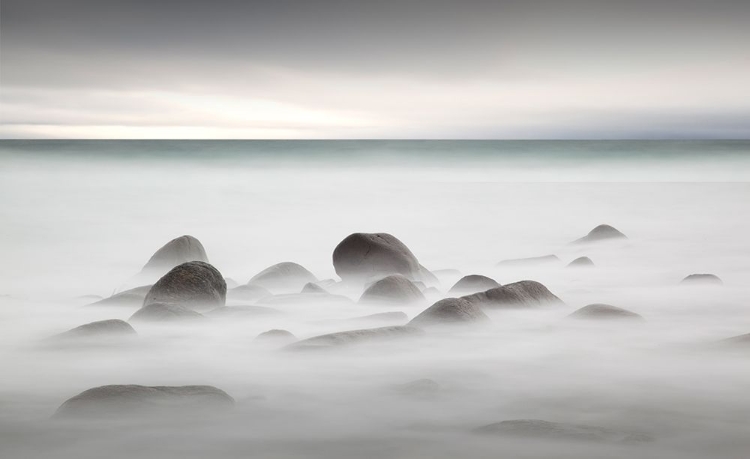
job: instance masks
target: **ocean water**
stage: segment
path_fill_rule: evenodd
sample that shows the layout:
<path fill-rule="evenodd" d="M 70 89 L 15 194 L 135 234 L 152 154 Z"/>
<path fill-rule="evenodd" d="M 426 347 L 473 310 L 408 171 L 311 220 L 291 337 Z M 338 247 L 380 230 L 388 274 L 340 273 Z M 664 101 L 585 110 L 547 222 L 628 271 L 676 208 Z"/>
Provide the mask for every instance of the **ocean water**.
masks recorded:
<path fill-rule="evenodd" d="M 747 350 L 713 350 L 713 342 L 750 331 L 750 141 L 0 141 L 0 364 L 0 457 L 125 457 L 381 457 L 740 458 L 750 452 Z M 215 321 L 200 326 L 138 327 L 138 342 L 128 346 L 94 346 L 62 349 L 42 344 L 47 337 L 94 320 L 130 317 L 133 308 L 85 308 L 91 294 L 104 297 L 125 289 L 153 253 L 170 239 L 188 233 L 203 242 L 210 260 L 225 276 L 243 284 L 263 268 L 285 260 L 300 263 L 321 279 L 337 279 L 330 257 L 336 244 L 352 232 L 389 232 L 402 240 L 428 269 L 487 275 L 504 284 L 524 279 L 541 281 L 567 304 L 533 311 L 488 311 L 493 324 L 478 330 L 441 331 L 419 340 L 299 356 L 257 346 L 252 340 L 263 331 L 283 327 L 301 338 L 366 326 L 349 318 L 398 309 L 413 317 L 427 306 L 389 307 L 357 304 L 359 291 L 344 291 L 353 303 L 280 305 L 281 315 Z M 61 422 L 49 419 L 62 402 L 88 388 L 106 384 L 182 385 L 212 384 L 226 391 L 238 401 L 231 415 L 208 421 L 177 419 L 140 425 Z M 470 433 L 473 428 L 503 420 L 531 418 L 648 433 L 655 441 L 636 445 L 486 437 Z M 589 303 L 609 303 L 634 311 L 647 319 L 642 327 L 577 326 L 564 317 Z M 568 244 L 604 222 L 627 234 L 628 242 L 589 246 Z M 393 385 L 431 378 L 442 388 L 427 398 L 392 392 Z M 545 267 L 495 266 L 500 260 L 555 254 L 561 263 Z M 721 287 L 687 288 L 678 283 L 691 273 L 715 273 L 725 282 Z M 597 267 L 587 270 L 566 270 L 565 265 L 578 256 L 589 256 Z M 437 286 L 442 298 L 456 279 L 449 275 Z"/>

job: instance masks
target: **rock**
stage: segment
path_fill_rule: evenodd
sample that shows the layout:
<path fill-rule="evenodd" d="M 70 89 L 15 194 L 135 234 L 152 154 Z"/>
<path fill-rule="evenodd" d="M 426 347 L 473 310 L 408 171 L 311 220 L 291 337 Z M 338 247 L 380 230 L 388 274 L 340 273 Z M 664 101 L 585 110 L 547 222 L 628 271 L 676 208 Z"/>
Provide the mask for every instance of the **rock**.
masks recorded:
<path fill-rule="evenodd" d="M 138 307 L 142 306 L 145 297 L 153 285 L 145 285 L 120 292 L 108 297 L 90 304 L 87 306 L 105 306 L 128 307 Z"/>
<path fill-rule="evenodd" d="M 418 328 L 407 326 L 390 326 L 384 327 L 358 330 L 338 332 L 309 338 L 289 345 L 284 348 L 287 350 L 307 350 L 326 349 L 371 342 L 385 341 L 400 338 L 420 336 L 424 332 Z"/>
<path fill-rule="evenodd" d="M 398 384 L 391 387 L 392 391 L 398 394 L 405 396 L 423 398 L 433 398 L 440 392 L 441 386 L 435 380 L 425 378 L 413 381 L 403 384 Z"/>
<path fill-rule="evenodd" d="M 452 295 L 457 296 L 471 294 L 478 292 L 485 291 L 489 289 L 501 286 L 501 285 L 493 279 L 482 275 L 467 275 L 459 280 L 449 291 L 447 295 Z"/>
<path fill-rule="evenodd" d="M 82 325 L 60 334 L 55 337 L 67 339 L 74 338 L 105 337 L 114 337 L 131 336 L 137 333 L 130 324 L 122 320 L 116 319 L 97 321 Z"/>
<path fill-rule="evenodd" d="M 385 312 L 351 318 L 346 320 L 353 321 L 359 321 L 392 322 L 404 323 L 408 320 L 408 316 L 404 313 L 400 311 L 395 311 L 391 312 Z"/>
<path fill-rule="evenodd" d="M 465 324 L 490 322 L 488 316 L 482 311 L 480 306 L 470 302 L 462 298 L 447 298 L 437 302 L 411 320 L 408 325 L 420 327 L 435 325 L 442 325 Z"/>
<path fill-rule="evenodd" d="M 640 315 L 622 308 L 606 304 L 591 304 L 579 309 L 568 316 L 568 318 L 576 319 L 599 320 L 627 320 L 644 321 L 644 318 Z"/>
<path fill-rule="evenodd" d="M 208 263 L 208 258 L 204 248 L 200 241 L 192 236 L 184 235 L 170 241 L 158 250 L 153 255 L 143 268 L 143 271 L 156 271 L 162 274 L 183 263 L 194 261 L 198 261 Z"/>
<path fill-rule="evenodd" d="M 257 336 L 254 341 L 263 343 L 268 344 L 280 345 L 284 344 L 288 344 L 297 340 L 297 338 L 290 332 L 286 330 L 274 329 L 262 333 Z"/>
<path fill-rule="evenodd" d="M 251 302 L 260 300 L 264 298 L 268 298 L 272 296 L 271 292 L 261 286 L 255 285 L 242 285 L 227 291 L 227 300 Z"/>
<path fill-rule="evenodd" d="M 344 280 L 354 280 L 360 282 L 370 279 L 395 274 L 400 274 L 412 280 L 423 280 L 423 269 L 415 256 L 404 243 L 395 237 L 386 233 L 355 233 L 348 236 L 337 245 L 333 252 L 333 262 L 336 273 Z"/>
<path fill-rule="evenodd" d="M 560 259 L 554 254 L 542 256 L 525 258 L 502 260 L 495 266 L 500 267 L 527 267 L 545 265 L 555 264 L 560 262 Z"/>
<path fill-rule="evenodd" d="M 206 317 L 193 310 L 181 305 L 164 303 L 151 303 L 135 312 L 128 320 L 136 322 L 140 321 L 145 322 L 157 322 L 180 321 L 200 320 Z"/>
<path fill-rule="evenodd" d="M 208 263 L 194 261 L 192 262 L 184 263 L 172 269 L 154 284 L 144 299 L 144 307 L 156 303 L 174 304 L 197 310 L 208 310 L 225 305 L 226 297 L 226 283 L 218 270 Z"/>
<path fill-rule="evenodd" d="M 573 242 L 574 243 L 588 243 L 612 240 L 617 240 L 628 239 L 625 235 L 610 225 L 603 224 L 596 227 L 585 236 Z"/>
<path fill-rule="evenodd" d="M 713 274 L 691 274 L 684 278 L 680 283 L 682 285 L 723 285 L 723 281 L 717 276 Z"/>
<path fill-rule="evenodd" d="M 310 282 L 309 282 L 302 288 L 301 293 L 328 293 L 324 288 L 317 284 Z"/>
<path fill-rule="evenodd" d="M 296 263 L 290 262 L 282 262 L 269 267 L 254 276 L 248 283 L 248 285 L 258 285 L 270 290 L 282 290 L 286 292 L 298 292 L 307 283 L 317 281 L 316 277 L 304 267 Z"/>
<path fill-rule="evenodd" d="M 639 433 L 625 432 L 592 426 L 553 422 L 533 419 L 523 419 L 519 420 L 508 420 L 480 427 L 474 430 L 475 433 L 490 435 L 521 437 L 539 440 L 566 440 L 594 442 L 638 443 L 652 441 L 652 437 Z"/>
<path fill-rule="evenodd" d="M 548 290 L 544 285 L 536 281 L 524 280 L 471 295 L 461 297 L 472 303 L 483 307 L 522 308 L 528 308 L 556 304 L 562 304 L 562 301 Z"/>
<path fill-rule="evenodd" d="M 583 256 L 585 257 L 580 257 L 570 262 L 567 266 L 569 268 L 578 268 L 593 267 L 595 266 L 593 262 L 590 258 Z"/>
<path fill-rule="evenodd" d="M 361 303 L 373 303 L 393 305 L 406 305 L 426 301 L 424 296 L 418 287 L 405 277 L 401 275 L 390 275 L 371 284 L 363 293 L 359 301 Z"/>
<path fill-rule="evenodd" d="M 121 385 L 107 385 L 87 390 L 64 402 L 55 413 L 55 418 L 83 418 L 87 417 L 119 419 L 124 416 L 148 416 L 156 414 L 169 415 L 201 414 L 229 408 L 234 404 L 234 399 L 225 392 L 213 386 L 161 386 Z"/>

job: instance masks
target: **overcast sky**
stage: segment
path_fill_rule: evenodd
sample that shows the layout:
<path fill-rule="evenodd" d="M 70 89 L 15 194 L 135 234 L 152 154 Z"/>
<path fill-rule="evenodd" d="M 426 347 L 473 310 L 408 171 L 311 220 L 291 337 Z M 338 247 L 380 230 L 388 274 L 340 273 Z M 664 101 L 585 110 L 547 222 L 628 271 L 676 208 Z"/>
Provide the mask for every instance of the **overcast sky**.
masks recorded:
<path fill-rule="evenodd" d="M 13 138 L 750 138 L 750 1 L 638 0 L 610 2 L 603 0 L 436 1 L 272 0 L 265 2 L 204 0 L 2 0 L 0 15 L 0 137 Z"/>

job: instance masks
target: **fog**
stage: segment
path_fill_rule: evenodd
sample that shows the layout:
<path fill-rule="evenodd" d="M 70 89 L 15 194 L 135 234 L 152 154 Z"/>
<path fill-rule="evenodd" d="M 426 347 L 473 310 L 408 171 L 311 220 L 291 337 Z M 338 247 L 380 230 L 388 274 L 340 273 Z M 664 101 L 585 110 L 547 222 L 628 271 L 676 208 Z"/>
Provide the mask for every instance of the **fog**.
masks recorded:
<path fill-rule="evenodd" d="M 579 458 L 740 458 L 748 452 L 748 350 L 715 345 L 722 339 L 750 333 L 748 242 L 750 185 L 734 181 L 747 170 L 741 144 L 736 155 L 681 155 L 664 161 L 628 153 L 606 161 L 578 161 L 575 152 L 551 162 L 535 155 L 479 157 L 468 147 L 453 160 L 436 156 L 407 161 L 396 144 L 360 162 L 345 152 L 298 157 L 223 155 L 221 143 L 193 155 L 159 154 L 122 154 L 114 142 L 95 155 L 29 152 L 5 142 L 0 171 L 0 248 L 4 256 L 0 279 L 0 457 L 91 458 L 317 457 L 450 458 L 456 457 Z M 353 232 L 387 232 L 398 237 L 440 280 L 437 298 L 405 306 L 358 303 L 361 285 L 322 284 L 328 291 L 351 299 L 296 301 L 272 300 L 242 301 L 228 295 L 227 306 L 256 305 L 278 310 L 270 314 L 210 315 L 200 322 L 132 323 L 138 335 L 62 342 L 49 337 L 95 320 L 129 318 L 140 306 L 86 306 L 125 288 L 157 249 L 186 233 L 200 239 L 213 266 L 240 285 L 265 268 L 281 261 L 299 262 L 321 280 L 338 279 L 330 257 L 335 246 Z M 486 309 L 490 324 L 430 329 L 420 336 L 295 353 L 254 339 L 270 329 L 287 329 L 299 339 L 340 331 L 405 324 L 397 319 L 361 319 L 370 314 L 402 310 L 410 319 L 444 296 L 461 275 L 484 274 L 504 285 L 527 278 L 541 282 L 566 304 L 530 309 Z M 214 385 L 235 399 L 229 411 L 139 418 L 61 419 L 51 417 L 62 403 L 85 390 L 112 383 L 157 386 Z M 594 426 L 652 437 L 653 441 L 634 444 L 477 434 L 475 428 L 515 418 Z M 592 302 L 612 304 L 644 316 L 645 323 L 575 321 L 565 317 Z M 569 244 L 604 222 L 627 234 L 628 240 L 583 245 Z M 680 286 L 680 280 L 692 273 L 716 273 L 724 285 Z M 500 260 L 556 254 L 560 262 L 542 265 L 499 265 Z M 591 257 L 596 267 L 572 269 L 565 266 L 579 256 Z M 430 378 L 437 386 L 412 388 L 408 382 Z"/>

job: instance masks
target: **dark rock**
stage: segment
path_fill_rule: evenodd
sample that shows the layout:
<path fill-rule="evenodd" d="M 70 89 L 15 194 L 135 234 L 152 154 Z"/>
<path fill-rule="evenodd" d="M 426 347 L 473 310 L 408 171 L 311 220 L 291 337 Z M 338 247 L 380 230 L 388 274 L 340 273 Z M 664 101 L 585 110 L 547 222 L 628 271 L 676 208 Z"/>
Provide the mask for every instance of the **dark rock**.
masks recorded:
<path fill-rule="evenodd" d="M 405 277 L 401 275 L 390 275 L 371 284 L 363 293 L 359 301 L 362 303 L 376 303 L 394 305 L 403 305 L 426 301 L 424 296 L 418 287 Z"/>
<path fill-rule="evenodd" d="M 316 277 L 304 267 L 296 263 L 290 262 L 282 262 L 269 267 L 265 269 L 249 280 L 248 285 L 258 285 L 270 290 L 281 289 L 289 292 L 298 291 L 307 283 L 317 281 Z"/>
<path fill-rule="evenodd" d="M 172 269 L 154 284 L 144 299 L 144 306 L 156 303 L 162 303 L 178 305 L 197 310 L 208 310 L 225 305 L 226 297 L 226 283 L 218 270 L 208 263 L 195 261 L 184 263 Z"/>
<path fill-rule="evenodd" d="M 459 280 L 448 292 L 449 295 L 465 295 L 488 290 L 489 289 L 501 286 L 501 285 L 493 279 L 482 275 L 467 275 Z"/>
<path fill-rule="evenodd" d="M 223 391 L 213 386 L 167 386 L 109 385 L 89 389 L 64 402 L 53 416 L 57 418 L 72 418 L 101 417 L 118 419 L 124 416 L 147 416 L 157 414 L 169 415 L 202 414 L 206 412 L 230 408 L 234 403 L 233 398 Z"/>
<path fill-rule="evenodd" d="M 234 306 L 225 306 L 216 308 L 204 314 L 207 316 L 222 318 L 248 317 L 271 316 L 284 314 L 280 311 L 272 308 L 252 305 L 238 305 Z"/>
<path fill-rule="evenodd" d="M 625 235 L 610 225 L 603 224 L 596 227 L 585 236 L 573 242 L 576 243 L 589 243 L 609 240 L 628 239 Z"/>
<path fill-rule="evenodd" d="M 544 285 L 536 281 L 524 280 L 471 295 L 461 297 L 474 304 L 484 307 L 521 308 L 528 308 L 556 304 L 562 304 L 562 301 L 548 290 Z"/>
<path fill-rule="evenodd" d="M 142 306 L 145 297 L 153 285 L 145 285 L 120 292 L 108 297 L 90 304 L 87 306 L 105 306 L 128 307 L 138 307 Z"/>
<path fill-rule="evenodd" d="M 277 329 L 273 329 L 259 334 L 255 339 L 255 341 L 270 344 L 276 344 L 280 345 L 283 344 L 287 344 L 296 341 L 297 339 L 292 333 L 286 330 Z"/>
<path fill-rule="evenodd" d="M 364 281 L 370 279 L 395 274 L 401 274 L 412 280 L 422 280 L 423 269 L 415 256 L 404 243 L 395 237 L 386 233 L 354 233 L 347 237 L 337 245 L 333 252 L 333 263 L 337 274 L 344 280 Z"/>
<path fill-rule="evenodd" d="M 301 293 L 328 293 L 324 288 L 319 285 L 315 283 L 309 282 L 302 288 Z"/>
<path fill-rule="evenodd" d="M 632 312 L 618 307 L 606 304 L 591 304 L 579 309 L 568 316 L 570 318 L 577 319 L 600 320 L 627 320 L 644 321 L 644 318 L 638 314 Z"/>
<path fill-rule="evenodd" d="M 520 420 L 508 420 L 488 425 L 475 429 L 475 433 L 490 435 L 521 437 L 542 440 L 566 440 L 592 442 L 638 443 L 653 441 L 652 437 L 639 433 L 625 432 L 592 426 L 553 422 L 531 419 L 524 419 Z"/>
<path fill-rule="evenodd" d="M 679 284 L 686 285 L 723 285 L 722 280 L 717 276 L 713 274 L 691 274 L 684 278 Z"/>
<path fill-rule="evenodd" d="M 266 289 L 257 285 L 242 285 L 227 291 L 227 300 L 238 301 L 244 301 L 251 302 L 261 300 L 261 299 L 270 297 L 273 295 Z"/>
<path fill-rule="evenodd" d="M 390 326 L 384 327 L 340 332 L 323 335 L 310 338 L 291 344 L 284 348 L 288 350 L 308 350 L 325 349 L 364 343 L 383 341 L 400 338 L 420 336 L 425 332 L 417 328 L 408 326 Z"/>
<path fill-rule="evenodd" d="M 591 267 L 595 266 L 593 262 L 590 258 L 586 257 L 579 257 L 572 261 L 566 266 L 569 268 Z"/>
<path fill-rule="evenodd" d="M 72 338 L 105 337 L 112 337 L 131 336 L 137 334 L 132 326 L 123 320 L 115 319 L 97 321 L 82 325 L 60 334 L 55 337 L 67 339 Z"/>
<path fill-rule="evenodd" d="M 462 298 L 447 298 L 437 302 L 411 320 L 408 325 L 420 327 L 424 326 L 481 323 L 490 321 L 487 315 L 482 311 L 480 306 L 472 303 Z"/>
<path fill-rule="evenodd" d="M 193 310 L 181 305 L 164 303 L 151 303 L 135 312 L 128 320 L 138 322 L 138 321 L 149 322 L 160 322 L 194 320 L 198 320 L 205 319 L 205 316 Z"/>
<path fill-rule="evenodd" d="M 200 241 L 192 236 L 184 235 L 170 241 L 158 250 L 153 255 L 143 268 L 143 272 L 151 270 L 164 273 L 181 264 L 193 261 L 209 262 L 204 248 Z"/>
<path fill-rule="evenodd" d="M 555 264 L 560 262 L 560 259 L 555 255 L 544 255 L 546 256 L 531 257 L 527 258 L 511 259 L 501 261 L 495 266 L 502 267 L 527 267 L 545 265 Z"/>

